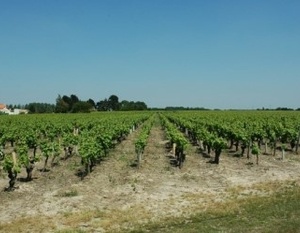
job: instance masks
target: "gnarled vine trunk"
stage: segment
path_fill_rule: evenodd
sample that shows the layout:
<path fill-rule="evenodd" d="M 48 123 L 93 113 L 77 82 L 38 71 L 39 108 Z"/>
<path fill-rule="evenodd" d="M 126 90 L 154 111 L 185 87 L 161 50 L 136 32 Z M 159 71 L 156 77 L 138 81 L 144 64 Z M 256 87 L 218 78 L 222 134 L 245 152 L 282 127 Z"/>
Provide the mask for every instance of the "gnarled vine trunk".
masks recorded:
<path fill-rule="evenodd" d="M 28 165 L 26 167 L 27 176 L 26 180 L 29 181 L 33 180 L 32 179 L 32 175 L 34 168 L 34 160 L 30 160 Z"/>
<path fill-rule="evenodd" d="M 221 153 L 222 149 L 216 149 L 215 152 L 215 156 L 214 163 L 219 164 L 219 160 Z"/>

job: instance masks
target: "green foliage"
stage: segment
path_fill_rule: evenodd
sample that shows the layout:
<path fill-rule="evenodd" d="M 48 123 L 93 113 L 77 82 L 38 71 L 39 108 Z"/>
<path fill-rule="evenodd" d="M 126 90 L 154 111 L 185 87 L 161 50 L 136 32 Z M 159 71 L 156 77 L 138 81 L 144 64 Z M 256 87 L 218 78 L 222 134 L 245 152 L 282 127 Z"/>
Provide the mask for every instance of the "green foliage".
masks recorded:
<path fill-rule="evenodd" d="M 93 107 L 89 102 L 84 101 L 80 101 L 78 102 L 77 102 L 73 105 L 72 112 L 73 113 L 89 113 Z"/>
<path fill-rule="evenodd" d="M 253 144 L 252 146 L 251 153 L 254 155 L 259 155 L 261 152 L 259 148 L 256 144 Z"/>
<path fill-rule="evenodd" d="M 143 126 L 139 135 L 135 142 L 135 150 L 137 154 L 143 153 L 144 149 L 147 144 L 147 140 L 149 136 L 153 123 L 153 118 L 147 121 Z"/>
<path fill-rule="evenodd" d="M 188 141 L 182 133 L 176 128 L 174 124 L 172 124 L 162 113 L 160 116 L 162 123 L 166 130 L 166 134 L 168 139 L 172 144 L 175 143 L 177 148 L 185 150 L 188 144 Z"/>
<path fill-rule="evenodd" d="M 28 130 L 24 132 L 24 139 L 26 143 L 29 148 L 34 148 L 38 146 L 37 143 L 38 145 L 38 137 L 37 135 L 33 130 L 29 129 Z"/>
<path fill-rule="evenodd" d="M 62 98 L 59 94 L 56 100 L 55 112 L 58 113 L 86 113 L 90 112 L 91 108 L 95 107 L 93 105 L 94 101 L 90 99 L 87 101 L 82 101 L 75 95 L 73 94 L 69 96 L 64 95 Z"/>
<path fill-rule="evenodd" d="M 96 105 L 98 111 L 117 111 L 115 110 L 128 111 L 147 110 L 147 106 L 144 102 L 140 101 L 135 101 L 137 102 L 125 100 L 119 102 L 119 98 L 115 95 L 111 95 L 108 99 L 106 97 L 104 100 L 100 100 Z"/>
<path fill-rule="evenodd" d="M 97 109 L 100 111 L 115 111 L 120 109 L 120 105 L 118 96 L 114 95 L 112 95 L 107 99 L 102 100 L 97 103 Z"/>
<path fill-rule="evenodd" d="M 124 100 L 120 103 L 120 110 L 123 111 L 128 111 L 143 110 L 147 110 L 147 106 L 144 102 L 138 101 L 137 102 Z"/>
<path fill-rule="evenodd" d="M 51 141 L 50 143 L 48 140 L 44 140 L 40 142 L 40 149 L 42 153 L 43 156 L 48 157 L 51 155 L 52 151 Z"/>
<path fill-rule="evenodd" d="M 216 150 L 221 150 L 227 148 L 227 143 L 223 138 L 215 137 L 214 139 L 213 137 L 212 147 Z"/>
<path fill-rule="evenodd" d="M 299 132 L 298 128 L 300 123 L 300 116 L 295 112 L 272 112 L 230 111 L 211 111 L 207 112 L 189 111 L 179 111 L 177 112 L 164 112 L 164 114 L 169 120 L 182 129 L 188 129 L 190 138 L 191 136 L 195 140 L 202 141 L 206 146 L 213 147 L 214 137 L 221 138 L 238 146 L 241 146 L 241 149 L 248 147 L 254 143 L 259 144 L 263 142 L 271 143 L 275 153 L 276 143 L 280 142 L 291 146 L 292 150 L 297 144 Z"/>
<path fill-rule="evenodd" d="M 89 164 L 92 160 L 96 160 L 97 158 L 101 156 L 102 152 L 100 145 L 94 137 L 85 136 L 83 137 L 82 137 L 80 142 L 79 145 L 80 145 L 79 152 L 81 156 L 82 160 L 84 164 Z"/>
<path fill-rule="evenodd" d="M 73 133 L 63 133 L 62 138 L 62 146 L 65 147 L 73 146 L 78 145 L 79 141 L 78 135 L 74 135 Z"/>
<path fill-rule="evenodd" d="M 97 143 L 104 152 L 105 154 L 106 155 L 109 149 L 112 147 L 113 143 L 113 134 L 112 134 L 108 132 L 105 133 L 97 135 L 96 139 Z"/>
<path fill-rule="evenodd" d="M 11 154 L 7 155 L 6 155 L 4 159 L 3 166 L 3 170 L 7 172 L 11 172 L 10 171 L 17 173 L 20 173 L 21 169 L 21 167 L 18 163 L 18 161 L 15 165 L 14 162 L 13 157 Z"/>
<path fill-rule="evenodd" d="M 16 152 L 18 156 L 18 159 L 20 163 L 21 164 L 26 167 L 29 163 L 29 159 L 28 152 L 29 149 L 25 140 L 24 139 L 20 141 L 19 141 L 16 147 Z"/>
<path fill-rule="evenodd" d="M 56 157 L 60 154 L 60 150 L 61 150 L 59 142 L 57 140 L 53 141 L 50 141 L 46 139 L 47 140 L 42 140 L 40 143 L 40 149 L 42 153 L 42 157 L 43 156 L 47 158 L 51 156 Z"/>
<path fill-rule="evenodd" d="M 55 110 L 55 106 L 54 104 L 42 103 L 37 103 L 33 102 L 35 103 L 30 103 L 25 105 L 25 109 L 29 110 L 29 113 L 53 113 Z"/>

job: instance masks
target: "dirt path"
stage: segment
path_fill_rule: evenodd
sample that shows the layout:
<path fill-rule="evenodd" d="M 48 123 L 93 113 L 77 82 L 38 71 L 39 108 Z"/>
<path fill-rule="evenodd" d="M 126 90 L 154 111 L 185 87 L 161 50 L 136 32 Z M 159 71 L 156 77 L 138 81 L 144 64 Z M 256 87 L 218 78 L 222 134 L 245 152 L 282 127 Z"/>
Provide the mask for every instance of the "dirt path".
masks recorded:
<path fill-rule="evenodd" d="M 261 156 L 260 165 L 246 165 L 249 161 L 245 158 L 237 158 L 228 153 L 222 153 L 219 165 L 208 163 L 210 159 L 203 156 L 197 151 L 197 147 L 191 146 L 187 149 L 186 160 L 181 170 L 170 163 L 170 149 L 166 148 L 166 141 L 164 132 L 157 121 L 151 131 L 143 157 L 140 169 L 135 166 L 135 157 L 134 141 L 139 131 L 132 132 L 124 141 L 111 151 L 109 157 L 95 168 L 93 172 L 82 181 L 75 174 L 78 167 L 78 161 L 75 157 L 69 161 L 65 161 L 45 174 L 35 171 L 35 181 L 27 183 L 19 183 L 20 188 L 10 193 L 0 191 L 0 232 L 55 232 L 62 229 L 79 229 L 89 232 L 106 232 L 110 230 L 119 230 L 130 229 L 137 223 L 146 223 L 150 221 L 158 221 L 176 216 L 188 216 L 197 211 L 202 211 L 212 204 L 244 196 L 265 194 L 267 182 L 274 181 L 300 180 L 300 161 L 299 156 L 288 154 L 285 161 L 278 160 L 279 156 Z M 8 180 L 1 177 L 0 182 L 1 188 L 7 185 Z"/>

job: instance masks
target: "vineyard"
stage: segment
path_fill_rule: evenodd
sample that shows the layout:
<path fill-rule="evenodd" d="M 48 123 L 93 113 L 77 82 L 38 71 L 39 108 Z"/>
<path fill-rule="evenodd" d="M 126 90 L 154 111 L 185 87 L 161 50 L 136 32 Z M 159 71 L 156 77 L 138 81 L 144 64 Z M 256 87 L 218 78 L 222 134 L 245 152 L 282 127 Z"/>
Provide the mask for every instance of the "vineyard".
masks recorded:
<path fill-rule="evenodd" d="M 188 219 L 191 214 L 200 212 L 217 204 L 230 202 L 235 199 L 269 195 L 274 191 L 273 187 L 285 187 L 291 185 L 299 185 L 300 171 L 300 114 L 296 112 L 256 111 L 174 111 L 150 112 L 110 112 L 87 114 L 68 114 L 0 116 L 0 232 L 65 232 L 69 229 L 78 229 L 82 232 L 105 232 L 116 231 L 125 232 L 138 226 L 179 217 Z"/>

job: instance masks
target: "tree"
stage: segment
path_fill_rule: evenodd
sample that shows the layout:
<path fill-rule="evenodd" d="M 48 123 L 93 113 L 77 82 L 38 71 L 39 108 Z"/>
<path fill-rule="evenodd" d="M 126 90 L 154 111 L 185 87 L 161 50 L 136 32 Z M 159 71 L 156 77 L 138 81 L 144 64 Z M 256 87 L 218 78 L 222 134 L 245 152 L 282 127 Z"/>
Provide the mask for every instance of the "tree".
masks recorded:
<path fill-rule="evenodd" d="M 94 108 L 96 108 L 96 102 L 95 104 L 94 100 L 90 99 L 89 98 L 87 102 Z"/>
<path fill-rule="evenodd" d="M 130 102 L 126 100 L 124 100 L 119 104 L 120 106 L 120 110 L 124 111 L 137 110 L 147 110 L 147 105 L 143 102 L 139 101 L 135 102 L 131 101 Z"/>
<path fill-rule="evenodd" d="M 65 103 L 65 104 L 67 107 L 67 112 L 71 110 L 72 106 L 72 102 L 71 98 L 65 95 L 62 97 L 62 99 Z"/>
<path fill-rule="evenodd" d="M 119 110 L 124 111 L 143 110 L 147 110 L 147 106 L 144 102 L 138 101 L 136 102 L 132 101 L 124 100 L 120 102 L 118 96 L 114 95 L 112 95 L 107 99 L 106 99 L 99 101 L 96 105 L 97 110 L 100 111 L 112 111 L 110 110 L 117 111 Z"/>
<path fill-rule="evenodd" d="M 147 110 L 147 106 L 144 102 L 138 101 L 136 102 L 135 103 L 135 110 Z"/>
<path fill-rule="evenodd" d="M 61 96 L 59 94 L 56 100 L 55 112 L 58 113 L 67 113 L 69 109 L 69 104 L 65 102 Z M 67 99 L 66 97 L 65 99 Z"/>
<path fill-rule="evenodd" d="M 106 99 L 99 101 L 96 106 L 97 106 L 97 110 L 100 111 L 106 111 L 110 110 L 109 101 Z"/>
<path fill-rule="evenodd" d="M 73 113 L 77 113 L 81 112 L 82 113 L 86 113 L 90 112 L 93 107 L 89 102 L 81 101 L 79 101 L 75 103 L 72 110 Z"/>
<path fill-rule="evenodd" d="M 118 110 L 120 109 L 119 98 L 115 95 L 111 95 L 108 100 L 109 101 L 109 105 L 112 111 L 113 110 Z"/>
<path fill-rule="evenodd" d="M 56 100 L 56 105 L 55 112 L 60 113 L 74 112 L 73 111 L 73 109 L 74 105 L 80 101 L 78 97 L 76 95 L 72 94 L 71 93 L 70 97 L 65 95 L 62 97 L 61 98 L 60 94 Z"/>
<path fill-rule="evenodd" d="M 75 106 L 73 105 L 80 101 L 78 97 L 76 95 L 72 94 L 71 95 L 70 97 L 71 101 L 71 107 Z"/>
<path fill-rule="evenodd" d="M 125 100 L 123 100 L 120 104 L 120 109 L 121 111 L 125 111 L 129 110 L 129 101 Z"/>
<path fill-rule="evenodd" d="M 44 103 L 30 103 L 26 105 L 25 104 L 25 109 L 28 109 L 30 113 L 52 113 L 56 110 L 55 109 L 56 106 L 52 104 Z"/>

